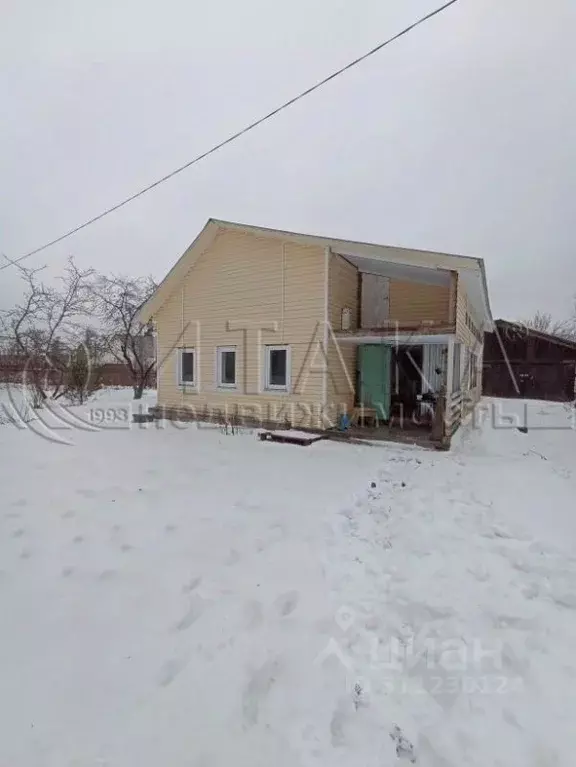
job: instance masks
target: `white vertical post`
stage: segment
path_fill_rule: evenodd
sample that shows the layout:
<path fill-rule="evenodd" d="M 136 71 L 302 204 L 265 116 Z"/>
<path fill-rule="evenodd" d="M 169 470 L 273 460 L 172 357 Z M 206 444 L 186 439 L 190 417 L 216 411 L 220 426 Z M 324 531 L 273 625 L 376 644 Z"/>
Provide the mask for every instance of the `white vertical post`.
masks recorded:
<path fill-rule="evenodd" d="M 455 343 L 454 338 L 449 338 L 447 348 L 446 371 L 446 378 L 443 411 L 438 415 L 433 432 L 433 436 L 440 440 L 440 444 L 445 448 L 449 448 L 451 439 L 452 429 L 452 409 L 451 405 L 452 401 Z"/>
<path fill-rule="evenodd" d="M 184 282 L 181 289 L 181 333 L 180 346 L 183 350 L 186 344 L 185 339 L 185 316 L 184 312 L 185 298 Z M 180 397 L 182 408 L 184 405 L 185 397 L 184 393 L 186 387 L 180 386 Z M 181 359 L 182 351 L 177 350 L 177 370 L 181 364 Z M 179 384 L 181 380 L 181 373 L 177 372 Z M 196 354 L 195 352 L 194 361 L 196 366 Z"/>
<path fill-rule="evenodd" d="M 329 373 L 328 356 L 328 352 L 330 325 L 330 309 L 329 304 L 330 300 L 329 281 L 331 254 L 330 248 L 326 247 L 324 253 L 324 326 L 323 346 L 324 368 L 322 386 L 322 405 L 324 410 L 328 404 L 328 377 Z"/>

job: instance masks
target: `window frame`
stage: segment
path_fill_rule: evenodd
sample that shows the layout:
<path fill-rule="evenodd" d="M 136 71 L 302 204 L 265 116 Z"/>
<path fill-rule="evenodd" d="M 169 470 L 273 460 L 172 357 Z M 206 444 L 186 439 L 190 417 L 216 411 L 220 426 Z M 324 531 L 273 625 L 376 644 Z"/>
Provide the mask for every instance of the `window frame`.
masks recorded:
<path fill-rule="evenodd" d="M 470 380 L 469 389 L 476 389 L 478 385 L 478 356 L 475 352 L 471 351 L 469 359 L 470 359 Z"/>
<path fill-rule="evenodd" d="M 183 347 L 178 349 L 177 364 L 177 378 L 179 387 L 185 389 L 197 389 L 198 385 L 198 362 L 197 351 L 195 347 Z M 186 381 L 182 379 L 183 369 L 183 355 L 187 353 L 193 354 L 193 381 Z"/>
<path fill-rule="evenodd" d="M 291 354 L 290 345 L 264 345 L 264 391 L 271 392 L 290 392 L 291 382 Z M 286 385 L 270 384 L 270 367 L 271 351 L 286 351 Z"/>
<path fill-rule="evenodd" d="M 216 382 L 217 388 L 226 390 L 238 388 L 238 368 L 237 361 L 238 359 L 237 346 L 233 345 L 234 346 L 220 346 L 216 347 Z M 222 381 L 223 366 L 222 362 L 224 353 L 234 353 L 234 383 L 227 383 Z"/>

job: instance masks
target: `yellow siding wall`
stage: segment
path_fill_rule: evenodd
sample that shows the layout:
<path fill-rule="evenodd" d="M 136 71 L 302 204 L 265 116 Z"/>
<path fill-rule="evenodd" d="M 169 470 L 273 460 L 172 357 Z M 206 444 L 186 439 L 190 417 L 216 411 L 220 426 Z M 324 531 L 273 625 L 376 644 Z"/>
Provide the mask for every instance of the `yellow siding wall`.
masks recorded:
<path fill-rule="evenodd" d="M 457 289 L 456 316 L 456 331 L 457 339 L 467 347 L 472 348 L 476 343 L 476 339 L 474 335 L 468 327 L 466 321 L 466 314 L 468 310 L 468 301 L 465 288 L 461 280 L 459 279 Z"/>
<path fill-rule="evenodd" d="M 290 422 L 296 425 L 313 427 L 323 404 L 323 356 L 316 350 L 323 339 L 325 310 L 325 280 L 326 264 L 324 248 L 293 243 L 244 232 L 223 229 L 189 272 L 184 280 L 156 314 L 159 365 L 158 402 L 159 406 L 182 407 L 200 412 L 228 410 L 228 415 L 238 414 L 263 421 Z M 291 393 L 263 392 L 263 348 L 264 344 L 288 344 L 291 351 Z M 217 346 L 237 346 L 237 389 L 223 391 L 218 389 L 216 378 L 216 350 Z M 195 347 L 197 355 L 198 391 L 182 390 L 177 381 L 177 354 L 174 350 L 179 347 Z"/>
<path fill-rule="evenodd" d="M 479 341 L 469 327 L 466 321 L 467 312 L 471 315 L 475 322 L 477 327 L 480 327 L 479 323 L 474 318 L 473 310 L 469 303 L 465 288 L 461 280 L 458 280 L 457 285 L 456 316 L 456 332 L 457 340 L 462 344 L 464 348 L 461 365 L 465 366 L 467 359 L 467 355 L 471 350 L 477 355 L 477 379 L 478 385 L 473 389 L 467 388 L 466 390 L 472 402 L 476 402 L 481 398 L 482 383 L 483 336 L 481 336 L 482 341 Z M 468 388 L 469 381 L 465 376 L 464 381 L 464 385 Z M 462 367 L 462 372 L 464 372 L 464 367 Z"/>
<path fill-rule="evenodd" d="M 483 354 L 483 344 L 478 346 L 476 350 L 477 358 L 477 364 L 478 368 L 477 373 L 477 387 L 471 391 L 471 395 L 472 399 L 475 403 L 479 401 L 482 395 L 482 376 Z"/>
<path fill-rule="evenodd" d="M 328 365 L 327 390 L 327 405 L 326 410 L 327 420 L 336 425 L 339 412 L 350 411 L 354 407 L 356 376 L 356 359 L 357 347 L 349 343 L 337 342 L 334 334 L 341 330 L 342 309 L 348 307 L 351 311 L 351 321 L 350 330 L 357 330 L 358 306 L 358 287 L 359 273 L 356 267 L 337 254 L 330 254 L 329 277 L 328 315 L 332 330 L 329 334 L 327 355 Z"/>
<path fill-rule="evenodd" d="M 401 325 L 408 325 L 432 321 L 448 324 L 450 315 L 450 286 L 431 285 L 392 279 L 390 283 L 390 320 Z"/>

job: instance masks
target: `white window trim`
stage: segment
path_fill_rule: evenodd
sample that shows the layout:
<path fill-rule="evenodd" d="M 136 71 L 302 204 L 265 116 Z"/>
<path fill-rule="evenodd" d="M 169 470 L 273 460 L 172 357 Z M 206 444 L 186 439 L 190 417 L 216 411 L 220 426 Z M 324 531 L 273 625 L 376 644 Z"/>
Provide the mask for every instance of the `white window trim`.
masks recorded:
<path fill-rule="evenodd" d="M 263 386 L 265 392 L 290 392 L 291 382 L 291 350 L 289 345 L 264 345 L 264 377 Z M 270 384 L 269 380 L 270 368 L 270 351 L 286 351 L 286 385 L 278 385 Z"/>
<path fill-rule="evenodd" d="M 197 390 L 198 386 L 198 360 L 197 351 L 195 347 L 178 348 L 177 359 L 177 379 L 178 385 L 181 389 L 190 390 Z M 194 359 L 193 372 L 194 380 L 191 382 L 182 380 L 182 357 L 183 353 L 194 353 Z"/>
<path fill-rule="evenodd" d="M 236 346 L 220 346 L 216 348 L 216 369 L 215 373 L 216 379 L 216 385 L 218 389 L 230 390 L 231 389 L 238 389 L 238 355 Z M 222 373 L 223 369 L 222 364 L 222 355 L 227 352 L 233 352 L 235 355 L 235 379 L 234 383 L 226 383 L 222 381 Z"/>

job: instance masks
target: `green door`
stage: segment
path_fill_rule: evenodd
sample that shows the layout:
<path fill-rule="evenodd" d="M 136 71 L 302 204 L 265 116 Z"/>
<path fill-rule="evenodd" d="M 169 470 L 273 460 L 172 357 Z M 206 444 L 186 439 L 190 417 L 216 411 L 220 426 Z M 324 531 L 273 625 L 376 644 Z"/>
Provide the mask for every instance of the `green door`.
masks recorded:
<path fill-rule="evenodd" d="M 359 346 L 359 364 L 360 402 L 366 407 L 375 408 L 379 416 L 385 420 L 389 420 L 391 385 L 391 347 L 380 344 L 371 344 Z"/>

